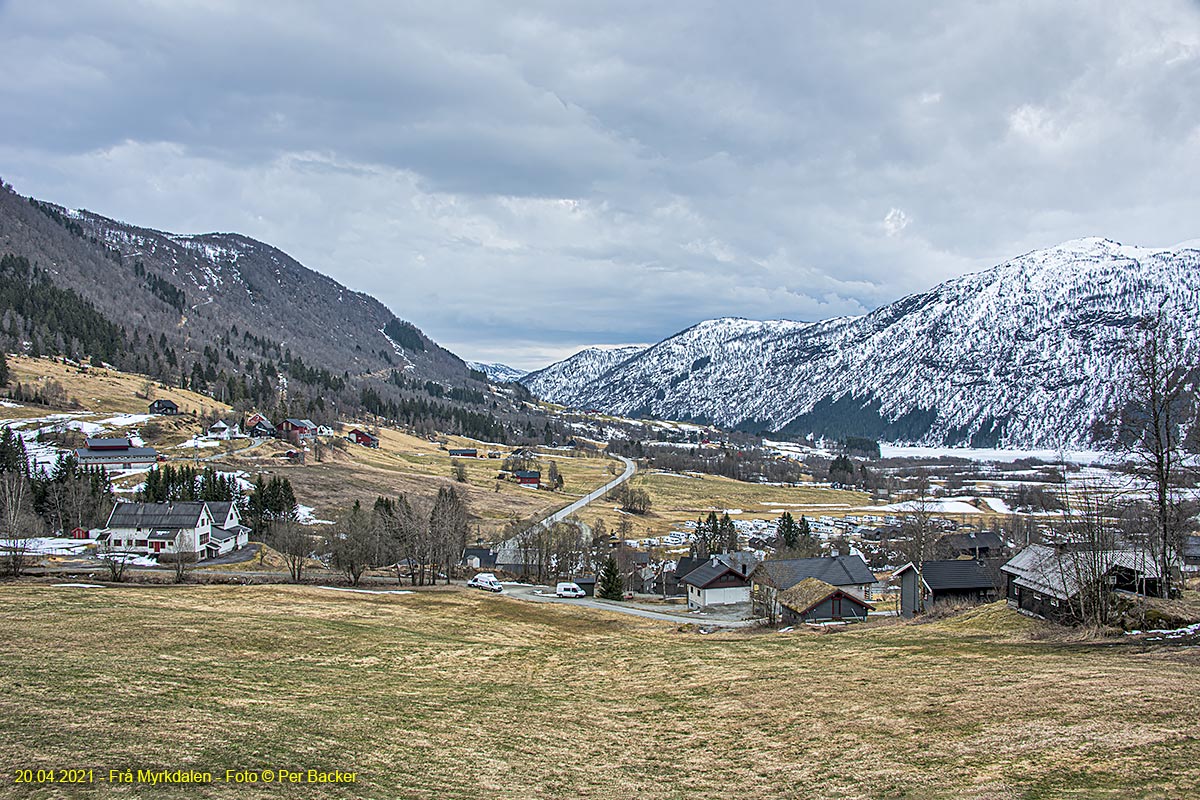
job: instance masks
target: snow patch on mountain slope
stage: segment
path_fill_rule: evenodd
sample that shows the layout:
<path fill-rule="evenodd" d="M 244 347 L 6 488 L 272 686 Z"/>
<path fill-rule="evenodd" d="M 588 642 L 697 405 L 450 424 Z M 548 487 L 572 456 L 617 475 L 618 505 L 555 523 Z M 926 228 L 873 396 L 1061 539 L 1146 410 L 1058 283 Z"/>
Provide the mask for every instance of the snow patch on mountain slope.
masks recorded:
<path fill-rule="evenodd" d="M 1200 307 L 1200 251 L 1191 243 L 1175 248 L 1136 248 L 1100 238 L 1086 238 L 1031 252 L 986 271 L 954 279 L 861 316 L 810 323 L 732 319 L 709 320 L 612 364 L 588 350 L 523 379 L 533 392 L 553 401 L 620 414 L 696 420 L 728 427 L 835 435 L 860 434 L 900 443 L 1000 447 L 1087 447 L 1093 423 L 1121 401 L 1130 338 L 1165 298 L 1194 356 L 1200 328 L 1194 309 Z"/>

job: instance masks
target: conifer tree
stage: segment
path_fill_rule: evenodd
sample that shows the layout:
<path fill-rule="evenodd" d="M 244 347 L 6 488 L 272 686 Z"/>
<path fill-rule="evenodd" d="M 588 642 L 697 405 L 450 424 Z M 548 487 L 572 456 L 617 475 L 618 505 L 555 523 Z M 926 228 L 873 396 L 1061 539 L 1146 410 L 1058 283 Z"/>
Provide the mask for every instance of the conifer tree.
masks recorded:
<path fill-rule="evenodd" d="M 605 561 L 598 578 L 597 587 L 597 596 L 603 599 L 614 600 L 623 600 L 622 584 L 616 560 L 610 555 Z"/>

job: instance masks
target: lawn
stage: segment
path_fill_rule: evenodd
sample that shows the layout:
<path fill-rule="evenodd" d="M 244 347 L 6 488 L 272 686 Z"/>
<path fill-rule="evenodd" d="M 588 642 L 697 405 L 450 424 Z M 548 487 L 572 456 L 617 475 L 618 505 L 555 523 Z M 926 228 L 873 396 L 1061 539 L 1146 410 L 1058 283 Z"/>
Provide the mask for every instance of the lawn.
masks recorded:
<path fill-rule="evenodd" d="M 752 798 L 912 798 L 1191 797 L 1200 792 L 1200 655 L 1192 649 L 1069 642 L 1044 638 L 1035 624 L 1001 607 L 935 624 L 867 627 L 840 633 L 683 633 L 668 625 L 576 608 L 535 604 L 455 589 L 392 595 L 348 594 L 304 586 L 67 588 L 9 583 L 0 587 L 0 757 L 7 796 L 296 797 L 697 798 L 724 794 Z M 257 787 L 222 783 L 226 768 L 356 771 L 357 784 L 332 787 Z M 191 787 L 112 786 L 98 777 L 124 767 L 209 770 L 217 782 Z M 12 786 L 14 769 L 95 767 L 99 781 L 89 790 Z"/>

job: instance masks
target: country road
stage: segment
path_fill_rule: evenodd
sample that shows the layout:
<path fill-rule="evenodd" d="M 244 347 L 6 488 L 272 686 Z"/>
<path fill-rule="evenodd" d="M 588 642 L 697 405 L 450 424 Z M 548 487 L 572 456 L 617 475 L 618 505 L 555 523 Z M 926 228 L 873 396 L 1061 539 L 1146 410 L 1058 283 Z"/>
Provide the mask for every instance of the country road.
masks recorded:
<path fill-rule="evenodd" d="M 537 525 L 548 526 L 564 520 L 572 514 L 605 495 L 613 489 L 630 479 L 635 474 L 636 465 L 632 460 L 623 456 L 613 455 L 624 464 L 625 468 L 621 475 L 598 489 L 593 491 L 540 521 Z"/>
<path fill-rule="evenodd" d="M 592 597 L 574 598 L 560 598 L 555 596 L 551 587 L 527 585 L 505 584 L 503 595 L 522 601 L 566 604 L 672 623 L 725 628 L 743 628 L 757 626 L 763 622 L 759 619 L 735 619 L 722 617 L 710 611 L 692 612 L 681 606 L 678 612 L 657 611 L 626 602 L 608 601 Z"/>

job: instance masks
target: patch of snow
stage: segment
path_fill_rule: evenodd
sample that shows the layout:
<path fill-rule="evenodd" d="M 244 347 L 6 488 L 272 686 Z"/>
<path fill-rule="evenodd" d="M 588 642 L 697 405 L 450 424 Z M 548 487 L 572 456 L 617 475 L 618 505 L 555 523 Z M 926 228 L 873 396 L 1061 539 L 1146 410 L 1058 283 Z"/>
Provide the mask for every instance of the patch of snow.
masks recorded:
<path fill-rule="evenodd" d="M 118 414 L 118 415 L 99 421 L 98 424 L 119 427 L 124 427 L 134 425 L 142 424 L 154 418 L 155 415 L 149 414 Z"/>
<path fill-rule="evenodd" d="M 318 519 L 314 517 L 314 508 L 303 505 L 296 505 L 296 512 L 297 520 L 300 524 L 307 525 L 333 525 L 333 521 Z"/>
<path fill-rule="evenodd" d="M 52 585 L 53 587 L 60 588 L 107 588 L 102 585 L 97 584 L 79 583 L 57 583 Z"/>

